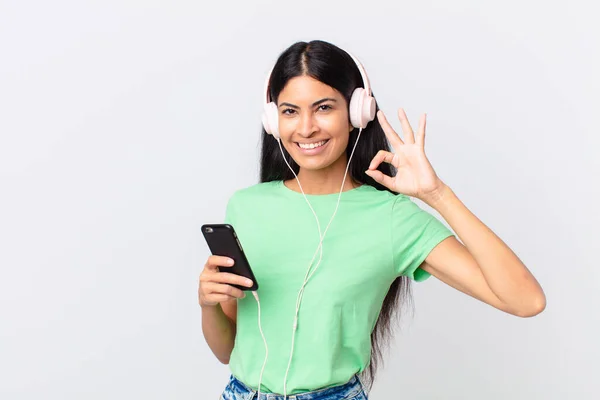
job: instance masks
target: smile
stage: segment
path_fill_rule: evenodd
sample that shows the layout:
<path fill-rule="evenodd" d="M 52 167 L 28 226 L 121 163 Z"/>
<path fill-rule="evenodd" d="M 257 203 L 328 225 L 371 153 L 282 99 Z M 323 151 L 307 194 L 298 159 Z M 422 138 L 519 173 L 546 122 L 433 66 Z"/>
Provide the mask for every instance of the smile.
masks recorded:
<path fill-rule="evenodd" d="M 302 149 L 313 149 L 321 147 L 326 144 L 329 140 L 329 139 L 318 142 L 312 143 L 298 143 L 297 141 L 297 145 Z"/>

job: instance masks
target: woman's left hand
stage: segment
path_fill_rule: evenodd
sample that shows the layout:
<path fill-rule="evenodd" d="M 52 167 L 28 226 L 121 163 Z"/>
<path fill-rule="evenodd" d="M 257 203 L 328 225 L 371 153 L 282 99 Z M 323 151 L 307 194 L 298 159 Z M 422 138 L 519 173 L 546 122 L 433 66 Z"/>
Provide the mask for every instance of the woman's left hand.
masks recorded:
<path fill-rule="evenodd" d="M 426 156 L 424 149 L 426 118 L 426 114 L 422 115 L 419 122 L 419 129 L 415 137 L 404 110 L 400 107 L 398 114 L 405 140 L 403 141 L 390 125 L 382 111 L 378 110 L 377 117 L 388 139 L 396 154 L 381 149 L 372 160 L 366 174 L 392 191 L 417 198 L 426 202 L 433 198 L 437 197 L 445 185 L 438 177 Z M 398 171 L 394 177 L 387 176 L 377 169 L 382 162 L 391 163 Z"/>

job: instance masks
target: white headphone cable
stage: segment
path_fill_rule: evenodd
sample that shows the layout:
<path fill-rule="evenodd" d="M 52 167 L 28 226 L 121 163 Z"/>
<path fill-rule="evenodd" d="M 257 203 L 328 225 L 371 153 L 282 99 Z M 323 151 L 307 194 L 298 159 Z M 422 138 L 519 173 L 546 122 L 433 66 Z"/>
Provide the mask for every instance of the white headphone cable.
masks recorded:
<path fill-rule="evenodd" d="M 258 310 L 258 319 L 259 329 L 265 345 L 265 349 L 266 353 L 259 379 L 258 390 L 258 399 L 260 399 L 260 389 L 262 381 L 263 372 L 268 358 L 268 348 L 261 325 L 260 310 L 260 304 L 259 297 L 257 291 L 252 291 L 253 294 L 257 302 Z M 285 157 L 279 138 L 276 138 L 277 141 L 281 150 L 282 156 L 285 162 L 295 176 L 300 188 L 302 193 L 314 216 L 317 223 L 320 238 L 322 238 L 320 223 L 315 211 L 312 207 L 305 194 L 298 178 L 296 174 L 291 167 Z M 322 256 L 322 250 L 321 241 L 309 265 L 309 269 L 307 272 L 307 276 L 311 265 L 316 255 L 317 251 L 321 250 L 321 258 Z M 294 326 L 294 331 L 297 324 L 295 317 Z M 296 309 L 298 309 L 298 299 L 297 301 Z M 285 381 L 284 383 L 284 392 L 285 390 Z M 305 276 L 305 282 L 306 280 L 306 274 Z M 293 337 L 292 340 L 293 343 Z M 285 394 L 284 397 L 285 400 Z"/>
<path fill-rule="evenodd" d="M 265 353 L 266 351 L 265 358 L 261 371 L 258 388 L 258 397 L 256 398 L 260 399 L 260 386 L 262 381 L 262 377 L 264 370 L 268 357 L 268 348 L 266 340 L 262 329 L 261 322 L 261 311 L 259 297 L 257 291 L 252 291 L 253 294 L 257 302 L 258 308 L 258 320 L 259 330 L 263 339 L 263 340 L 265 347 Z"/>
<path fill-rule="evenodd" d="M 337 212 L 347 176 L 351 161 L 363 128 L 359 128 L 358 135 L 355 142 L 347 164 L 335 209 L 322 235 L 321 234 L 321 227 L 318 217 L 307 198 L 296 174 L 285 158 L 281 145 L 281 141 L 277 138 L 283 159 L 296 178 L 304 199 L 310 208 L 317 222 L 317 226 L 319 230 L 320 241 L 310 262 L 309 267 L 304 277 L 304 281 L 296 299 L 296 312 L 294 317 L 294 321 L 292 335 L 292 344 L 288 364 L 283 383 L 283 388 L 284 392 L 283 397 L 285 400 L 287 396 L 287 377 L 292 361 L 292 357 L 294 353 L 294 341 L 298 324 L 298 314 L 304 293 L 304 288 L 321 263 L 323 256 L 323 241 L 331 223 Z M 262 377 L 267 360 L 268 354 L 268 349 L 266 340 L 262 331 L 260 319 L 260 304 L 257 293 L 253 292 L 258 304 L 259 312 L 259 328 L 265 344 L 266 353 L 262 368 L 260 373 L 260 377 L 258 385 L 258 397 L 260 400 L 260 386 L 262 381 Z M 319 261 L 310 275 L 308 275 L 318 251 L 320 251 Z"/>

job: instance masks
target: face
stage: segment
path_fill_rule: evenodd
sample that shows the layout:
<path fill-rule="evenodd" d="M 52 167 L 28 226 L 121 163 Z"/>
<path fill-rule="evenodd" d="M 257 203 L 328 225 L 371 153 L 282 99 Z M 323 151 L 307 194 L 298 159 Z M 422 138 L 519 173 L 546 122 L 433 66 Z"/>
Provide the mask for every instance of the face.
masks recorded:
<path fill-rule="evenodd" d="M 348 105 L 342 94 L 335 89 L 311 77 L 305 76 L 299 76 L 289 80 L 284 88 L 279 94 L 278 101 L 279 130 L 282 144 L 301 168 L 315 170 L 330 168 L 339 162 L 345 164 L 346 157 L 345 152 L 349 139 L 349 133 L 353 128 L 349 120 Z"/>

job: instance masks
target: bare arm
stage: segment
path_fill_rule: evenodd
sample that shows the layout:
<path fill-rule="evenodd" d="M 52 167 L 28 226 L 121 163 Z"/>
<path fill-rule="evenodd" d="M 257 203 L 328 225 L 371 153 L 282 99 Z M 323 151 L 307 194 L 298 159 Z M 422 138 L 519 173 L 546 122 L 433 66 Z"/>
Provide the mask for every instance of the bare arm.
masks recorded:
<path fill-rule="evenodd" d="M 241 290 L 230 285 L 234 284 L 252 287 L 252 281 L 238 275 L 226 272 L 220 272 L 218 267 L 230 267 L 234 264 L 228 264 L 228 257 L 210 256 L 200 277 L 198 292 L 199 303 L 202 310 L 202 330 L 207 343 L 219 361 L 224 364 L 228 364 L 235 343 L 236 327 L 237 299 L 246 296 Z"/>
<path fill-rule="evenodd" d="M 546 301 L 542 288 L 527 268 L 509 247 L 490 229 L 482 222 L 463 204 L 449 187 L 445 186 L 435 198 L 426 199 L 426 202 L 440 213 L 464 243 L 464 245 L 453 237 L 444 240 L 434 248 L 423 263 L 422 268 L 447 284 L 463 292 L 511 314 L 523 317 L 535 316 L 544 310 Z"/>
<path fill-rule="evenodd" d="M 372 160 L 366 174 L 392 191 L 419 198 L 441 214 L 464 244 L 453 237 L 445 239 L 432 250 L 420 267 L 432 275 L 451 286 L 502 310 L 518 316 L 527 317 L 536 315 L 543 311 L 546 305 L 545 294 L 536 279 L 511 249 L 490 229 L 471 212 L 448 186 L 440 180 L 426 156 L 424 148 L 426 124 L 426 114 L 421 116 L 416 137 L 404 111 L 401 107 L 398 112 L 404 135 L 403 141 L 394 130 L 380 109 L 377 114 L 383 130 L 395 150 L 395 154 L 381 149 Z M 395 177 L 387 176 L 377 169 L 382 162 L 391 163 L 397 170 Z"/>
<path fill-rule="evenodd" d="M 234 344 L 236 332 L 236 323 L 229 319 L 223 310 L 221 304 L 211 306 L 202 306 L 202 328 L 205 339 L 212 351 L 220 362 L 224 364 L 228 364 L 229 360 Z"/>

